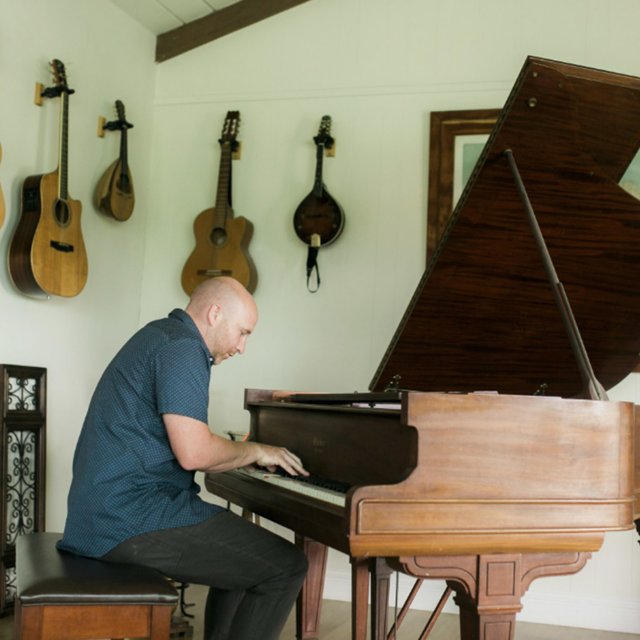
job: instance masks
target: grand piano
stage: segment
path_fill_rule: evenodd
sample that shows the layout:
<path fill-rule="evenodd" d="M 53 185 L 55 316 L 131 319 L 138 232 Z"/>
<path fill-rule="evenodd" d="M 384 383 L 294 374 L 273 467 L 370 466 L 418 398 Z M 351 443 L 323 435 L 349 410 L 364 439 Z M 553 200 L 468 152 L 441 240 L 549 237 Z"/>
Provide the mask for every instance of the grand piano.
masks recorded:
<path fill-rule="evenodd" d="M 366 639 L 368 598 L 371 584 L 371 638 L 385 639 L 389 573 L 393 568 L 420 579 L 445 579 L 460 609 L 461 640 L 512 640 L 522 596 L 534 578 L 577 573 L 600 547 L 607 531 L 631 529 L 638 514 L 640 456 L 634 446 L 636 416 L 633 403 L 609 401 L 606 392 L 638 366 L 640 347 L 640 202 L 619 184 L 640 145 L 640 79 L 534 57 L 528 57 L 434 254 L 365 393 L 349 394 L 247 389 L 244 403 L 250 414 L 250 439 L 293 449 L 323 488 L 268 473 L 237 471 L 205 476 L 209 491 L 294 531 L 310 560 L 310 571 L 297 604 L 298 638 L 317 638 L 327 546 L 346 553 L 352 562 L 352 639 Z"/>

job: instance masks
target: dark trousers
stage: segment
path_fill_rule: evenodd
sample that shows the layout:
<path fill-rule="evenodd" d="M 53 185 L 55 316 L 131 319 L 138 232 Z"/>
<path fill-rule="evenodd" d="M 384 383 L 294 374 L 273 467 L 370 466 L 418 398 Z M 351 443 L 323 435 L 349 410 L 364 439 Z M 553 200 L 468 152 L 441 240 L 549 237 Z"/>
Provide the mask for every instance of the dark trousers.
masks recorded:
<path fill-rule="evenodd" d="M 182 582 L 206 585 L 210 587 L 205 610 L 204 640 L 277 640 L 291 610 L 307 572 L 307 558 L 297 547 L 275 534 L 224 510 L 198 525 L 157 531 L 134 537 L 120 544 L 101 559 L 109 561 L 133 563 L 153 567 L 172 579 Z"/>

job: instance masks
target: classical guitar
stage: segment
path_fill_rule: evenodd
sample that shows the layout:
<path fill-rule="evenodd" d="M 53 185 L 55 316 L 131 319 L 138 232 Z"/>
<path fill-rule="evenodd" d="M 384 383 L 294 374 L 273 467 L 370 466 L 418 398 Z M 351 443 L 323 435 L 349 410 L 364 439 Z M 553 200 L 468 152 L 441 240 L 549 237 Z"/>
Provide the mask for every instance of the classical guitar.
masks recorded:
<path fill-rule="evenodd" d="M 127 132 L 133 125 L 127 122 L 125 115 L 125 107 L 121 100 L 116 100 L 115 105 L 118 119 L 105 125 L 105 128 L 112 130 L 120 130 L 120 151 L 119 156 L 106 170 L 97 185 L 94 197 L 96 207 L 104 213 L 111 216 L 120 221 L 125 221 L 129 219 L 133 211 L 135 203 L 134 187 L 128 160 L 128 153 Z"/>
<path fill-rule="evenodd" d="M 219 141 L 221 151 L 215 207 L 206 209 L 197 216 L 193 225 L 196 242 L 195 248 L 183 267 L 182 276 L 182 287 L 189 296 L 198 284 L 211 277 L 224 276 L 233 277 L 243 284 L 250 292 L 254 291 L 257 284 L 257 275 L 256 270 L 247 250 L 253 231 L 253 224 L 244 217 L 234 217 L 231 200 L 232 155 L 238 146 L 237 136 L 240 118 L 238 111 L 228 111 Z"/>
<path fill-rule="evenodd" d="M 307 262 L 307 283 L 313 269 L 317 269 L 316 259 L 318 248 L 329 245 L 338 238 L 344 228 L 344 214 L 341 206 L 330 194 L 323 181 L 323 159 L 326 151 L 332 149 L 335 141 L 331 135 L 331 117 L 326 115 L 322 117 L 317 135 L 313 138 L 316 148 L 316 164 L 314 184 L 312 189 L 299 205 L 294 214 L 293 224 L 296 235 L 309 246 Z M 320 279 L 318 274 L 317 281 L 319 287 Z"/>
<path fill-rule="evenodd" d="M 69 97 L 74 91 L 68 87 L 64 65 L 55 58 L 51 63 L 55 84 L 43 92 L 43 97 L 60 97 L 59 165 L 56 170 L 48 174 L 29 176 L 24 181 L 22 191 L 21 216 L 11 242 L 9 252 L 9 272 L 14 285 L 21 291 L 29 295 L 56 295 L 69 297 L 77 295 L 85 286 L 88 273 L 87 256 L 80 224 L 82 203 L 71 198 L 68 192 L 68 143 Z"/>
<path fill-rule="evenodd" d="M 1 227 L 4 221 L 5 215 L 5 206 L 3 193 L 1 185 L 0 186 L 0 227 Z M 0 144 L 0 161 L 2 158 L 2 148 Z"/>

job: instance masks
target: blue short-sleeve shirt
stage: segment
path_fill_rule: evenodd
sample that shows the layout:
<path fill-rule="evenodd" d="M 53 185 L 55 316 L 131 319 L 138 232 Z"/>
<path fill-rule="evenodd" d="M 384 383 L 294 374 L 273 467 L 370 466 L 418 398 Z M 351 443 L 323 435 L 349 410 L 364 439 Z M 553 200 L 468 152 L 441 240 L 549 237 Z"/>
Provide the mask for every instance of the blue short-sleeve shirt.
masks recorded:
<path fill-rule="evenodd" d="M 199 496 L 199 487 L 194 480 L 194 472 L 182 469 L 172 452 L 162 415 L 166 413 L 179 414 L 207 423 L 211 357 L 199 331 L 187 313 L 177 308 L 166 318 L 149 323 L 126 343 L 106 369 L 95 390 L 76 448 L 73 465 L 73 477 L 68 499 L 68 511 L 63 538 L 58 547 L 80 554 L 95 557 L 103 555 L 128 538 L 150 531 L 197 524 L 219 511 L 220 507 L 204 502 Z"/>

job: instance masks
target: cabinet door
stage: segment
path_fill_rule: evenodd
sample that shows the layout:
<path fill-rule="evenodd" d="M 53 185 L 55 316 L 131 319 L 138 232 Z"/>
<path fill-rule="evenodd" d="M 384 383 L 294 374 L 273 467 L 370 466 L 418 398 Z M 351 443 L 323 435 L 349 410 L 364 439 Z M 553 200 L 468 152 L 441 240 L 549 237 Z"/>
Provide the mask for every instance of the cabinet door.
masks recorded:
<path fill-rule="evenodd" d="M 1 492 L 0 497 L 0 616 L 12 612 L 15 596 L 15 543 L 18 536 L 25 533 L 44 530 L 45 496 L 45 462 L 46 458 L 45 441 L 46 411 L 46 369 L 15 365 L 0 365 L 1 396 L 0 463 Z"/>

